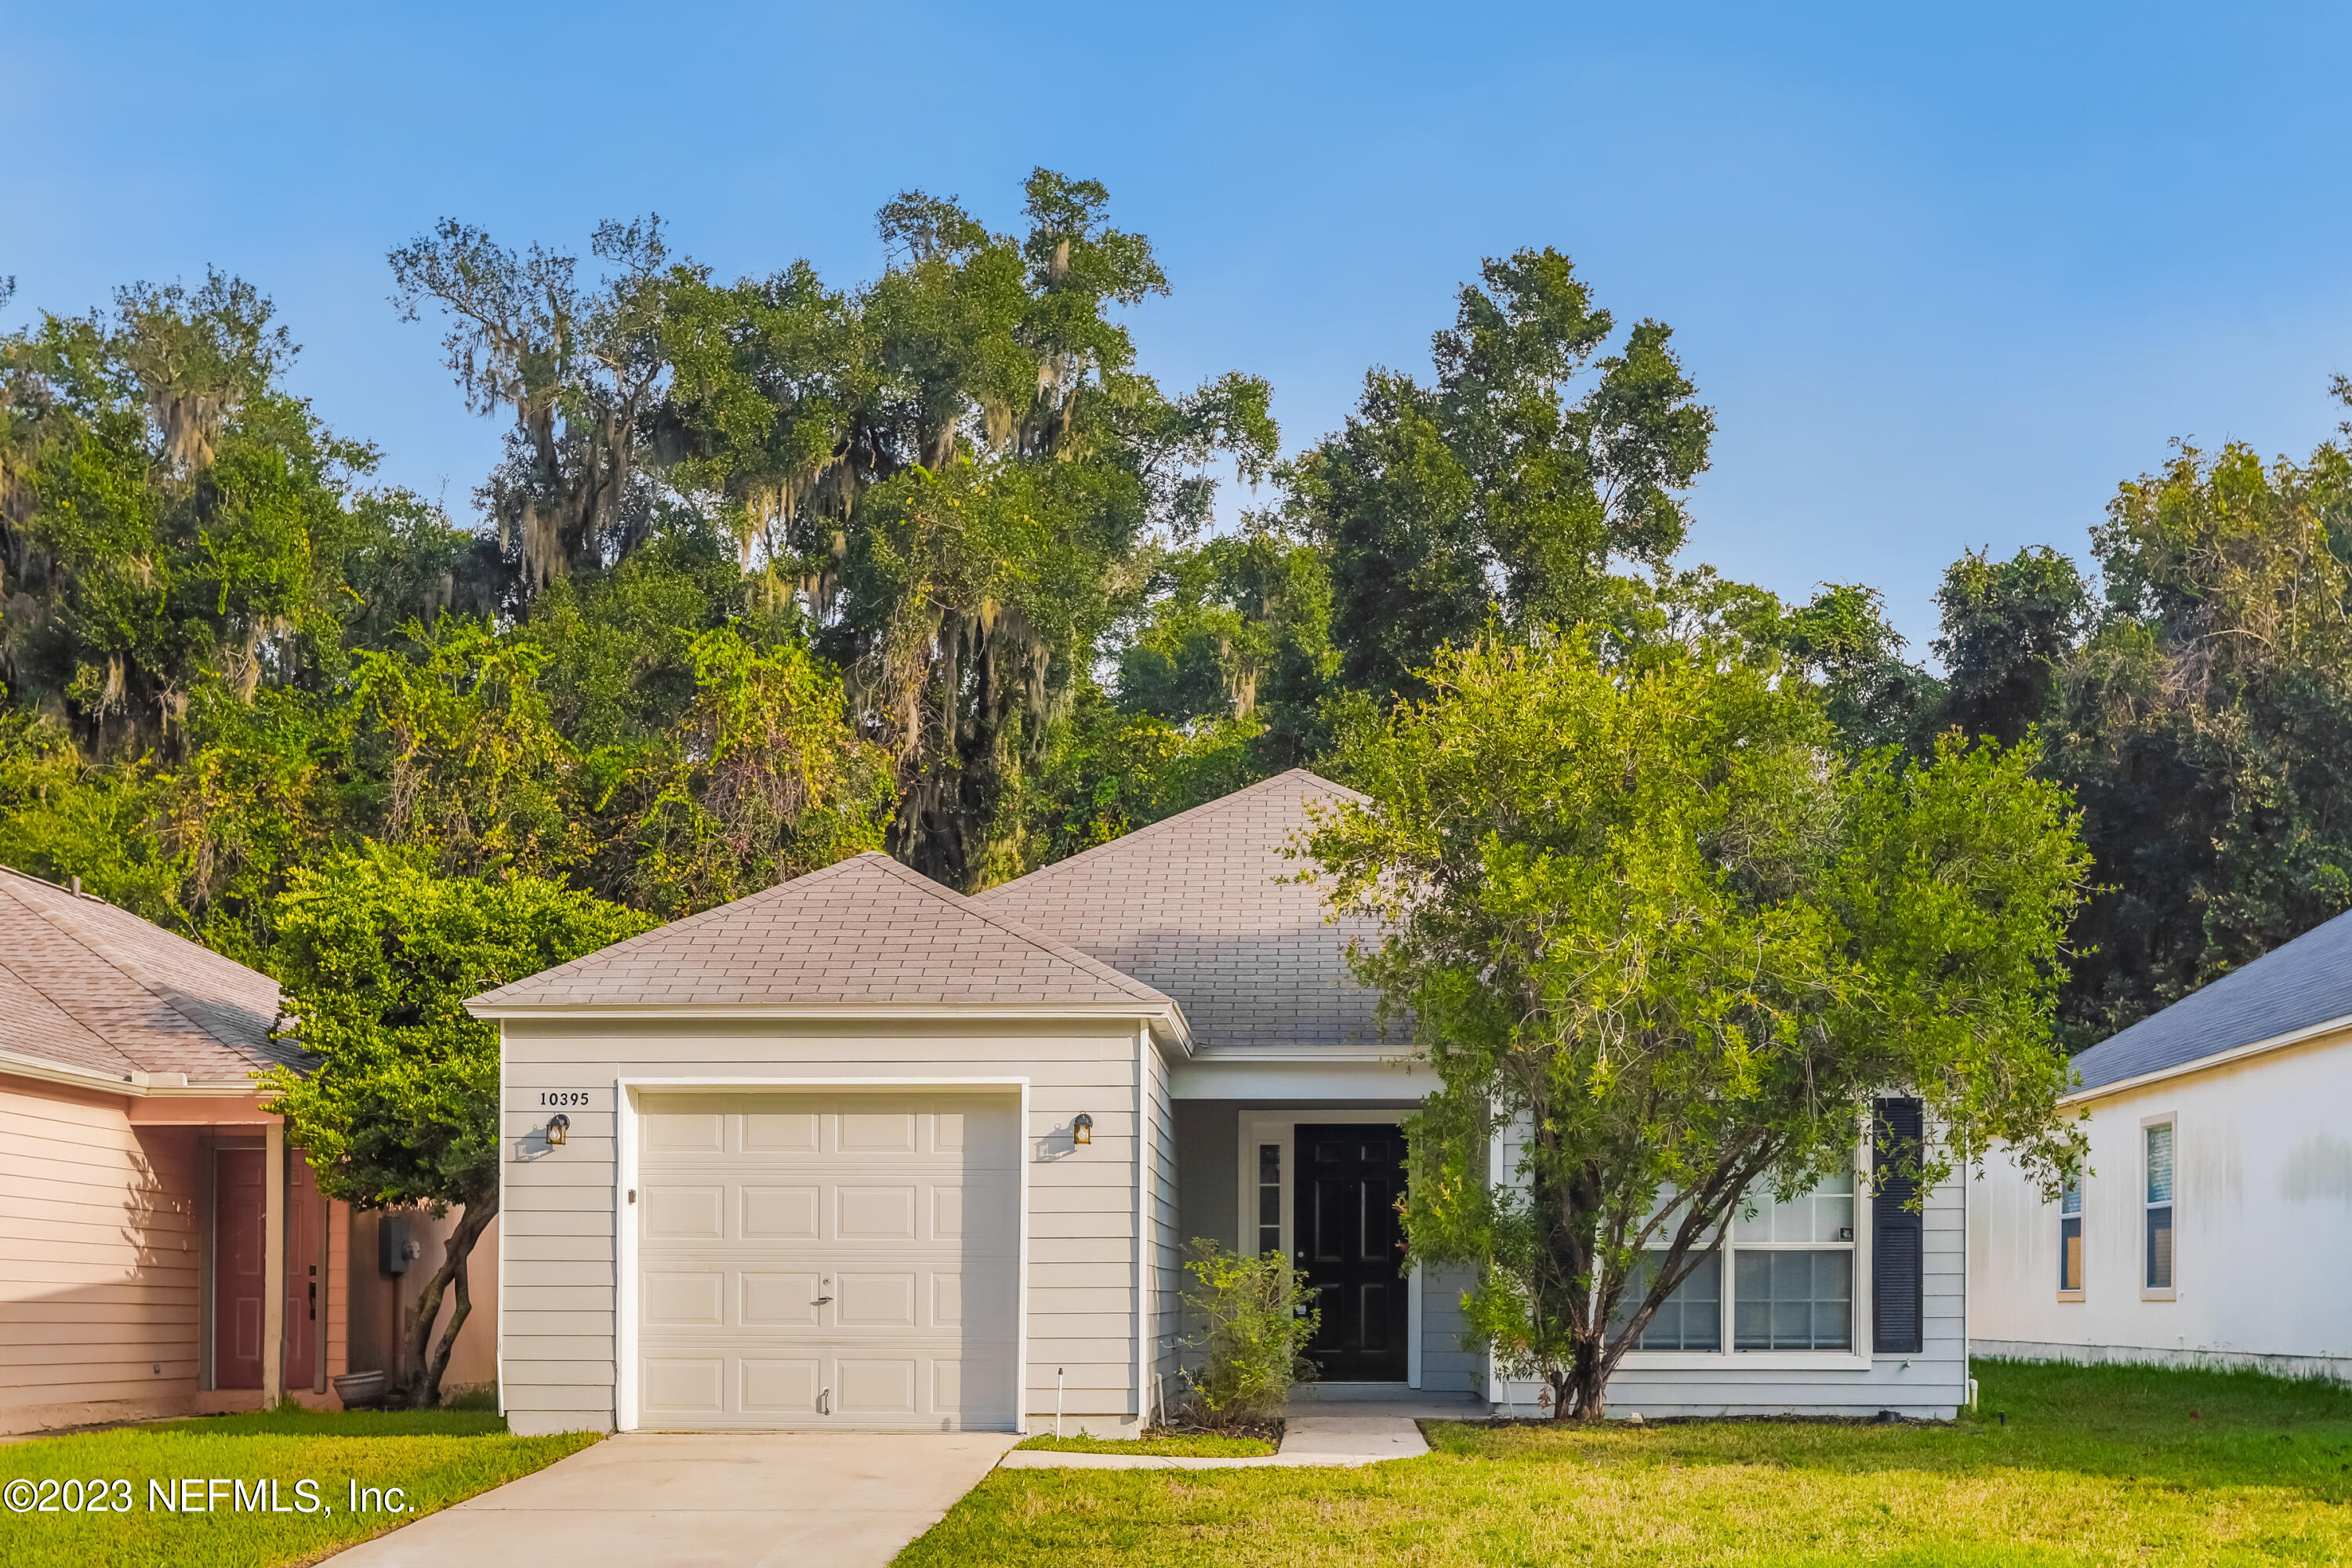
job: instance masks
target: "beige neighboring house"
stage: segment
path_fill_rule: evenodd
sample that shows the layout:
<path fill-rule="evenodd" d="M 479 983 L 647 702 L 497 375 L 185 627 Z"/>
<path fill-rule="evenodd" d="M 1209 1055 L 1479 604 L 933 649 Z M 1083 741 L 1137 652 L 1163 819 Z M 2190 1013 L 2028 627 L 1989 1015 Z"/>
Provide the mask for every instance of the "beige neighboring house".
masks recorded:
<path fill-rule="evenodd" d="M 0 1432 L 259 1407 L 285 1394 L 310 1405 L 334 1407 L 333 1375 L 392 1366 L 400 1313 L 434 1262 L 450 1223 L 397 1216 L 422 1254 L 389 1274 L 377 1244 L 379 1219 L 320 1199 L 307 1163 L 286 1147 L 281 1120 L 263 1112 L 256 1076 L 293 1054 L 268 1037 L 279 994 L 276 982 L 95 898 L 0 868 Z M 486 1283 L 447 1379 L 451 1387 L 494 1377 L 495 1287 Z M 495 1258 L 495 1229 L 478 1256 Z"/>
<path fill-rule="evenodd" d="M 1464 1275 L 1407 1265 L 1394 1212 L 1406 1175 L 1400 1126 L 1433 1082 L 1400 1041 L 1383 1041 L 1345 952 L 1360 928 L 1332 924 L 1292 852 L 1316 812 L 1360 796 L 1295 770 L 968 899 L 878 854 L 863 855 L 500 988 L 468 1004 L 502 1027 L 501 1390 L 513 1430 L 1034 1429 L 1041 1425 L 1129 1435 L 1164 1409 L 1186 1363 L 1181 1247 L 1191 1237 L 1292 1256 L 1319 1295 L 1318 1397 L 1394 1397 L 1406 1388 L 1531 1409 L 1537 1391 L 1462 1344 Z M 1863 1147 L 1853 1171 L 1739 1223 L 1716 1264 L 1685 1288 L 1612 1383 L 1612 1406 L 1646 1415 L 1785 1412 L 1950 1415 L 1965 1396 L 1963 1188 L 1953 1180 L 1915 1211 L 1856 1190 L 1874 1155 Z M 1509 1139 L 1496 1146 L 1496 1177 L 1516 1179 Z"/>

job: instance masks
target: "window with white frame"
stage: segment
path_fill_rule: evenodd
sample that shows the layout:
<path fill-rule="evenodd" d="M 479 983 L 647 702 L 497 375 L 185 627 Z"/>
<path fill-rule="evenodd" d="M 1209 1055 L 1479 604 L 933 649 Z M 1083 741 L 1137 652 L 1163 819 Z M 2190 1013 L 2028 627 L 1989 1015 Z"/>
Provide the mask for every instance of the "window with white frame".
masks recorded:
<path fill-rule="evenodd" d="M 1783 1351 L 1852 1351 L 1855 1345 L 1855 1177 L 1848 1168 L 1785 1203 L 1775 1202 L 1769 1194 L 1752 1194 L 1754 1213 L 1735 1215 L 1725 1246 L 1699 1265 L 1652 1318 L 1636 1348 L 1643 1351 L 1721 1352 L 1727 1342 L 1732 1352 Z M 1637 1273 L 1620 1303 L 1621 1323 L 1640 1305 L 1644 1277 Z M 1650 1254 L 1652 1268 L 1663 1262 L 1664 1252 Z"/>
<path fill-rule="evenodd" d="M 1282 1199 L 1282 1146 L 1276 1142 L 1264 1142 L 1258 1146 L 1257 1184 L 1257 1235 L 1259 1254 L 1279 1254 L 1283 1251 L 1281 1236 Z"/>
<path fill-rule="evenodd" d="M 2068 1176 L 2060 1199 L 2059 1290 L 2078 1295 L 2084 1289 L 2084 1238 L 2083 1197 L 2080 1173 L 2078 1170 Z"/>
<path fill-rule="evenodd" d="M 2145 1288 L 2151 1290 L 2170 1290 L 2175 1286 L 2175 1131 L 2173 1123 L 2165 1121 L 2145 1126 Z"/>

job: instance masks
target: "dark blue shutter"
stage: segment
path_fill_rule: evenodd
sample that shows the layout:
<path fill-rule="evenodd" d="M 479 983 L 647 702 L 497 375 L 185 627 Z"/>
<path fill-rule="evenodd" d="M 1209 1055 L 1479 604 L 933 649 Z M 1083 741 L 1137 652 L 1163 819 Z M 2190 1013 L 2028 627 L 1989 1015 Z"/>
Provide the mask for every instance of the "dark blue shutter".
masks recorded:
<path fill-rule="evenodd" d="M 1874 1353 L 1916 1354 L 1923 1351 L 1923 1212 L 1907 1206 L 1918 1187 L 1908 1176 L 1890 1176 L 1877 1183 L 1873 1203 L 1873 1308 Z M 1874 1105 L 1874 1163 L 1882 1169 L 1917 1160 L 1924 1131 L 1923 1106 L 1916 1098 L 1877 1100 Z"/>

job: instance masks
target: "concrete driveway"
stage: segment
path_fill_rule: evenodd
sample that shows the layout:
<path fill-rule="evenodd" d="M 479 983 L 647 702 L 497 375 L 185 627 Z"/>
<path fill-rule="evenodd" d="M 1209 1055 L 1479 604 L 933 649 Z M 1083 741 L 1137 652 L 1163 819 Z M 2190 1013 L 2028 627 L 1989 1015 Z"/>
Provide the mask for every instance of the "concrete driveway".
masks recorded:
<path fill-rule="evenodd" d="M 572 1568 L 654 1563 L 670 1567 L 880 1568 L 990 1471 L 1017 1437 L 992 1434 L 796 1434 L 696 1435 L 623 1434 L 532 1474 L 328 1559 L 338 1568 L 510 1568 L 519 1563 L 559 1563 Z"/>

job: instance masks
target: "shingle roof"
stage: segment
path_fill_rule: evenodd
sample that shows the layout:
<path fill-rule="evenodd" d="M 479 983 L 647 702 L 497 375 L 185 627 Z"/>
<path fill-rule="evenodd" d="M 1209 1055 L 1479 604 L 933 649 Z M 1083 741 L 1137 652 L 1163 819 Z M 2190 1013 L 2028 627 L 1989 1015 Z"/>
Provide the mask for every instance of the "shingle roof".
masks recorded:
<path fill-rule="evenodd" d="M 1012 1005 L 1166 1008 L 1168 996 L 929 880 L 882 854 L 870 852 L 650 931 L 477 997 L 467 1005 L 488 1012 L 507 1007 L 847 1005 Z"/>
<path fill-rule="evenodd" d="M 1330 806 L 1364 797 L 1305 770 L 1292 770 L 981 894 L 977 901 L 1156 986 L 1181 1004 L 1197 1042 L 1209 1047 L 1312 1047 L 1377 1045 L 1372 997 L 1349 973 L 1345 954 L 1349 937 L 1373 933 L 1369 923 L 1327 924 L 1320 886 L 1292 880 L 1311 864 L 1283 854 L 1310 825 L 1309 805 Z"/>
<path fill-rule="evenodd" d="M 2072 1062 L 2085 1089 L 2095 1089 L 2352 1016 L 2352 912 L 2331 920 L 2080 1054 Z"/>
<path fill-rule="evenodd" d="M 109 1075 L 184 1073 L 194 1083 L 239 1084 L 268 1066 L 296 1061 L 297 1050 L 268 1039 L 279 996 L 276 981 L 100 900 L 0 867 L 0 1052 Z"/>

